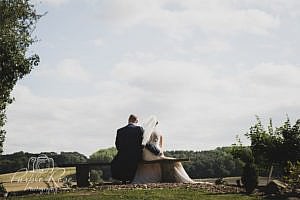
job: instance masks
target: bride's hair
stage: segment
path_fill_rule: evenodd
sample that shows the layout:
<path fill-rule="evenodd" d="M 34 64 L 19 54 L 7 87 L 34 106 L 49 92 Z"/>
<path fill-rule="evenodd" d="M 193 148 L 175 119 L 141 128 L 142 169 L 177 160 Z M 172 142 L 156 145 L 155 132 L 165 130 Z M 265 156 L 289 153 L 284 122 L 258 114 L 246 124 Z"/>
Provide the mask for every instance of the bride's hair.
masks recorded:
<path fill-rule="evenodd" d="M 128 122 L 131 123 L 137 123 L 138 119 L 136 115 L 131 114 L 129 117 Z"/>

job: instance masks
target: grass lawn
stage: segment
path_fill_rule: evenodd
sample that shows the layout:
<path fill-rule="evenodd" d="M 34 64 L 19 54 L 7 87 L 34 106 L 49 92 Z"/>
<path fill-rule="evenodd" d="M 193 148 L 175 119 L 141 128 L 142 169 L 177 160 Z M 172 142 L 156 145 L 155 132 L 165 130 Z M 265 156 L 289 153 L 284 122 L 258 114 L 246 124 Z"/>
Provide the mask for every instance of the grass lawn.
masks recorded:
<path fill-rule="evenodd" d="M 248 196 L 240 194 L 213 194 L 204 192 L 200 190 L 190 189 L 169 189 L 166 188 L 162 189 L 131 189 L 109 190 L 91 191 L 85 190 L 67 193 L 44 195 L 33 196 L 21 197 L 15 197 L 11 199 L 28 199 L 37 200 L 41 199 L 45 200 L 49 199 L 54 200 L 76 200 L 74 199 L 83 200 L 94 200 L 98 199 L 103 200 L 130 200 L 128 199 L 149 200 L 157 199 L 164 200 L 174 199 L 183 200 L 192 200 L 196 199 L 203 200 L 257 200 L 262 199 L 256 196 Z"/>

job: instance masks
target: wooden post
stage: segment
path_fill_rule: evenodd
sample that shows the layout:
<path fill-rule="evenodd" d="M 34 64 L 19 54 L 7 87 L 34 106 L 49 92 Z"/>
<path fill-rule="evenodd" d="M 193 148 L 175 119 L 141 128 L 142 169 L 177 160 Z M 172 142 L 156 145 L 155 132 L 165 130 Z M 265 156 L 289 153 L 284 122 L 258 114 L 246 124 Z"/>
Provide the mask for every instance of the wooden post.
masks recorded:
<path fill-rule="evenodd" d="M 89 166 L 87 165 L 76 165 L 76 173 L 77 187 L 86 187 L 90 186 L 89 178 L 90 178 Z"/>
<path fill-rule="evenodd" d="M 267 181 L 267 185 L 270 181 L 272 176 L 273 168 L 273 164 L 272 164 L 270 169 Z"/>

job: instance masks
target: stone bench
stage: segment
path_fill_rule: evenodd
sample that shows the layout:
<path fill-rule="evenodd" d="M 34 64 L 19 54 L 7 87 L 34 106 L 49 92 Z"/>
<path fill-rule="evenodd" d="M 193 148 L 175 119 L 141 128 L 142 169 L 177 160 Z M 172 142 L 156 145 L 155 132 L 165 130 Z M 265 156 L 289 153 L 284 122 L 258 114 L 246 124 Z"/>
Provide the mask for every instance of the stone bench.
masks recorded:
<path fill-rule="evenodd" d="M 59 166 L 60 167 L 76 167 L 76 175 L 77 187 L 86 187 L 90 186 L 89 177 L 90 179 L 90 169 L 93 167 L 109 166 L 112 164 L 109 162 L 93 162 L 91 163 L 79 163 L 67 164 Z M 185 162 L 190 161 L 190 159 L 184 158 L 177 158 L 175 159 L 161 159 L 149 161 L 142 161 L 139 163 L 146 164 L 151 164 L 158 163 L 161 165 L 162 173 L 163 180 L 172 182 L 173 181 L 171 177 L 167 177 L 169 173 L 164 173 L 165 171 L 170 170 L 171 163 L 180 162 Z"/>

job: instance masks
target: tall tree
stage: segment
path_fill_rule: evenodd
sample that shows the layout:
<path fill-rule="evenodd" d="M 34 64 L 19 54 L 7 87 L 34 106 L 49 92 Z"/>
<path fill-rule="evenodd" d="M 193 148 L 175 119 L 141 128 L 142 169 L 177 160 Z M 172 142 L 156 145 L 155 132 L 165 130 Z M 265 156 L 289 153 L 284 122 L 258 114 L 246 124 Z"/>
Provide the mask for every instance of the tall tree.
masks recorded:
<path fill-rule="evenodd" d="M 22 79 L 25 75 L 30 73 L 33 67 L 38 65 L 39 61 L 39 56 L 35 54 L 31 55 L 28 55 L 28 49 L 36 40 L 32 35 L 36 25 L 37 20 L 41 17 L 36 11 L 33 4 L 28 0 L 0 0 L 0 155 L 3 151 L 3 145 L 6 133 L 3 128 L 6 121 L 6 107 L 14 101 L 13 97 L 11 97 L 11 93 L 18 80 Z"/>
<path fill-rule="evenodd" d="M 291 125 L 289 118 L 288 118 L 281 127 L 273 129 L 272 120 L 270 120 L 267 131 L 263 126 L 259 118 L 257 116 L 257 123 L 251 127 L 249 132 L 245 135 L 251 140 L 251 149 L 254 155 L 256 163 L 262 164 L 266 164 L 270 166 L 276 165 L 281 169 L 282 173 L 288 162 L 289 161 L 295 163 L 300 160 L 300 120 L 296 121 L 295 125 Z M 273 168 L 272 166 L 270 172 Z"/>

